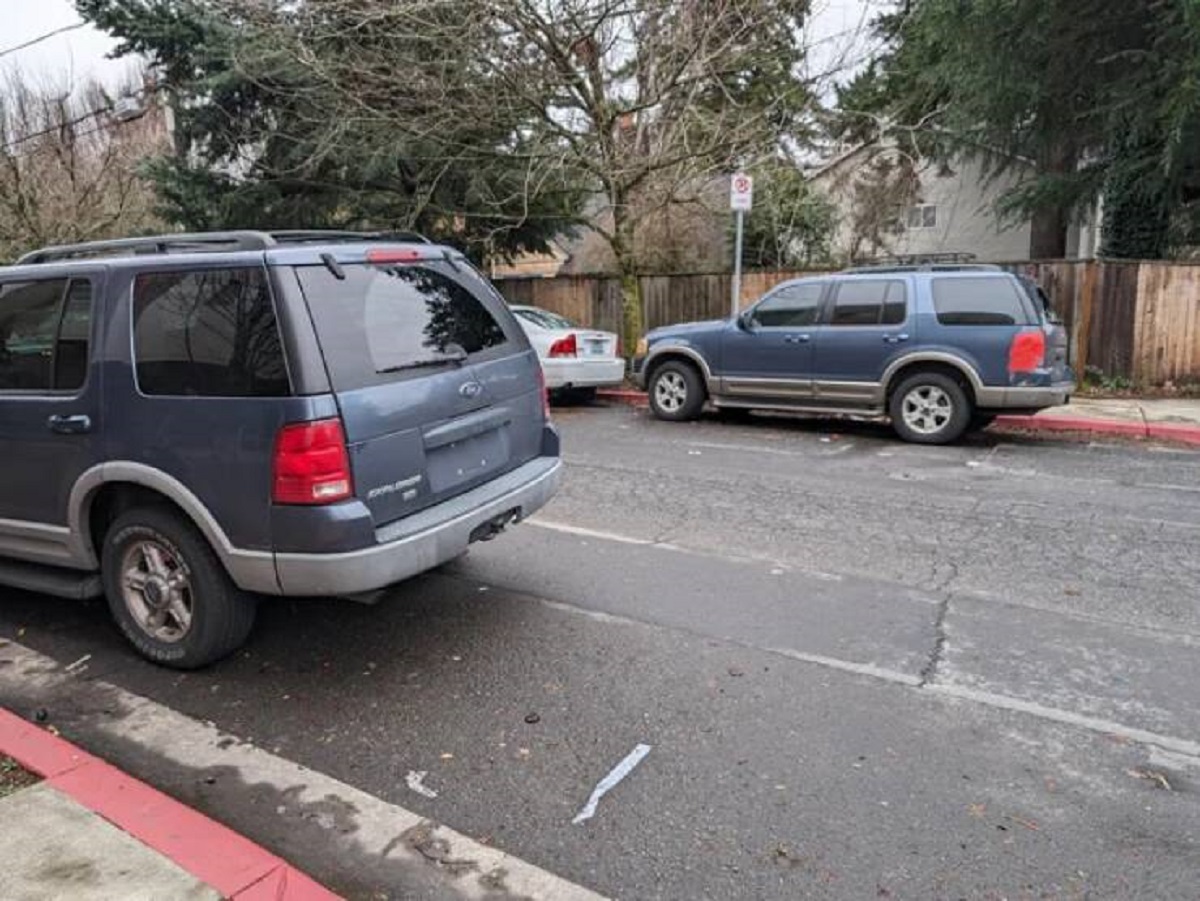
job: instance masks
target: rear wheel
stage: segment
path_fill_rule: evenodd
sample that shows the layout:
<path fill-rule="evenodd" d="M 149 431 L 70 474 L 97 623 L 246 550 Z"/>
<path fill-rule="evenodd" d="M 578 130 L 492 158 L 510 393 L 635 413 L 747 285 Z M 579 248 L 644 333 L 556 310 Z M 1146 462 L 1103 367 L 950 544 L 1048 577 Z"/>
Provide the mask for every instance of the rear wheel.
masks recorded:
<path fill-rule="evenodd" d="M 972 406 L 962 386 L 954 378 L 939 372 L 918 372 L 904 379 L 893 393 L 889 407 L 893 428 L 903 440 L 915 443 L 940 445 L 955 441 L 968 429 L 973 413 Z"/>
<path fill-rule="evenodd" d="M 705 400 L 705 389 L 699 372 L 689 364 L 678 361 L 668 361 L 655 369 L 648 386 L 650 408 L 657 418 L 670 421 L 684 421 L 696 418 L 701 411 Z"/>
<path fill-rule="evenodd" d="M 108 529 L 102 551 L 102 574 L 110 611 L 124 635 L 142 655 L 156 663 L 178 669 L 197 669 L 223 658 L 243 644 L 255 622 L 255 601 L 235 586 L 206 540 L 191 524 L 170 510 L 147 506 L 123 513 Z"/>

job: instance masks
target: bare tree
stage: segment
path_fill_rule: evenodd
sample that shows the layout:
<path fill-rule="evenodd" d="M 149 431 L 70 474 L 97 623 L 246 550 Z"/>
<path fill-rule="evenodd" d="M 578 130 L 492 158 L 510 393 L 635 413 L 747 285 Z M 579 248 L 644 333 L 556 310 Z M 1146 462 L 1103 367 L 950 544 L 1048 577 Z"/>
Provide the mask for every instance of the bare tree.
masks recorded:
<path fill-rule="evenodd" d="M 663 209 L 700 198 L 716 178 L 774 152 L 783 136 L 792 133 L 810 98 L 798 76 L 798 26 L 809 0 L 419 0 L 403 3 L 374 3 L 363 0 L 313 0 L 281 6 L 256 0 L 214 0 L 226 8 L 230 19 L 252 23 L 259 34 L 273 35 L 272 48 L 239 62 L 250 73 L 268 60 L 304 74 L 288 81 L 293 103 L 300 82 L 309 94 L 309 108 L 326 119 L 325 146 L 336 147 L 352 120 L 356 141 L 373 124 L 381 144 L 401 140 L 430 149 L 429 166 L 476 157 L 482 169 L 497 154 L 524 161 L 526 196 L 579 184 L 602 201 L 599 214 L 576 223 L 594 229 L 610 248 L 622 276 L 625 332 L 629 343 L 641 336 L 642 311 L 636 274 L 638 223 L 660 217 Z M 494 140 L 485 146 L 479 139 L 482 123 Z"/>
<path fill-rule="evenodd" d="M 0 259 L 10 259 L 34 247 L 122 236 L 145 231 L 156 223 L 153 211 L 154 196 L 138 169 L 146 157 L 167 151 L 169 139 L 164 119 L 153 105 L 152 90 L 139 93 L 148 108 L 116 110 L 113 98 L 96 82 L 70 92 L 35 84 L 13 71 L 0 84 Z"/>

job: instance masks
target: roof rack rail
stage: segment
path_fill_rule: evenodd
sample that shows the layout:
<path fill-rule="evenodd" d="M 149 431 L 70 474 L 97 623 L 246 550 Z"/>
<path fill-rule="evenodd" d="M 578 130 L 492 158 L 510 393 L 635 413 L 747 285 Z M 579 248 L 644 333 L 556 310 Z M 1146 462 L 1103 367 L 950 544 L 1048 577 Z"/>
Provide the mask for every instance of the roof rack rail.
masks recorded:
<path fill-rule="evenodd" d="M 347 230 L 282 230 L 270 232 L 270 236 L 280 244 L 353 242 L 375 240 L 432 244 L 428 238 L 419 233 L 411 231 L 367 231 L 363 232 Z"/>
<path fill-rule="evenodd" d="M 244 250 L 260 250 L 276 245 L 274 239 L 267 233 L 259 231 L 228 231 L 222 232 L 169 234 L 122 239 L 88 242 L 76 244 L 47 247 L 25 254 L 17 260 L 16 265 L 27 265 L 128 254 L 163 254 L 175 252 L 224 252 Z"/>
<path fill-rule="evenodd" d="M 842 271 L 849 273 L 885 274 L 890 273 L 921 272 L 951 272 L 974 271 L 1001 271 L 1001 267 L 993 264 L 965 263 L 916 263 L 912 264 L 886 264 L 854 266 Z"/>
<path fill-rule="evenodd" d="M 414 232 L 363 232 L 328 230 L 301 230 L 265 231 L 240 230 L 193 233 L 168 234 L 45 247 L 19 257 L 15 265 L 32 265 L 71 260 L 126 255 L 262 250 L 286 244 L 352 242 L 359 241 L 397 241 L 417 243 L 431 243 L 426 237 Z"/>

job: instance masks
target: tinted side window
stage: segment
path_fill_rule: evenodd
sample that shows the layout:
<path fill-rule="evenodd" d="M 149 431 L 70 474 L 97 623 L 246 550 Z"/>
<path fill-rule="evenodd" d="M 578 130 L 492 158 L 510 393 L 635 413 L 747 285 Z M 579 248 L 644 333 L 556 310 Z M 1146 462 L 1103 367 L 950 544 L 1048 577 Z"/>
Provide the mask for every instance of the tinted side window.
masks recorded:
<path fill-rule="evenodd" d="M 759 304 L 754 311 L 754 321 L 759 325 L 765 327 L 801 327 L 815 324 L 819 315 L 820 303 L 824 288 L 823 284 L 804 284 L 783 287 Z"/>
<path fill-rule="evenodd" d="M 91 294 L 89 282 L 73 281 L 69 293 L 66 279 L 0 285 L 0 390 L 32 391 L 75 390 L 82 387 L 86 379 L 91 316 Z"/>
<path fill-rule="evenodd" d="M 837 287 L 831 325 L 836 326 L 890 325 L 901 324 L 907 320 L 906 287 L 905 282 L 894 280 L 853 280 L 839 283 Z"/>
<path fill-rule="evenodd" d="M 136 279 L 134 297 L 134 338 L 137 378 L 140 389 L 147 395 L 243 397 L 288 395 L 290 389 L 276 317 L 264 273 L 260 268 L 143 274 Z"/>
<path fill-rule="evenodd" d="M 336 390 L 347 390 L 419 376 L 433 368 L 508 345 L 510 337 L 482 299 L 450 275 L 425 266 L 344 265 L 344 279 L 337 279 L 323 266 L 297 267 L 296 273 L 305 294 Z"/>
<path fill-rule="evenodd" d="M 932 280 L 934 306 L 939 324 L 951 326 L 1011 326 L 1025 323 L 1027 318 L 1017 287 L 1007 278 L 964 277 L 960 278 L 936 278 Z"/>

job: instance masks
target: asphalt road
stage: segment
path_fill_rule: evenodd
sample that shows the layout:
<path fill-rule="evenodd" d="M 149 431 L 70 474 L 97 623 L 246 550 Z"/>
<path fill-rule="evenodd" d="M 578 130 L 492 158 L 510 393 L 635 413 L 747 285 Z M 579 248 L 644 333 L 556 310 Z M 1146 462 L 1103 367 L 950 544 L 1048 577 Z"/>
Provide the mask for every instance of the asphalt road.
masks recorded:
<path fill-rule="evenodd" d="M 91 653 L 88 672 L 465 832 L 600 892 L 623 898 L 1199 898 L 1200 887 L 1200 454 L 1166 448 L 1039 441 L 986 435 L 951 449 L 898 444 L 878 427 L 768 419 L 669 426 L 627 408 L 560 411 L 569 470 L 565 490 L 542 515 L 443 570 L 398 587 L 376 608 L 329 601 L 267 603 L 246 653 L 200 674 L 171 674 L 134 660 L 116 636 L 102 607 L 10 593 L 0 601 L 0 633 L 67 663 Z M 572 823 L 595 785 L 639 743 L 652 750 L 581 825 Z M 431 799 L 405 784 L 409 771 L 425 771 Z"/>

